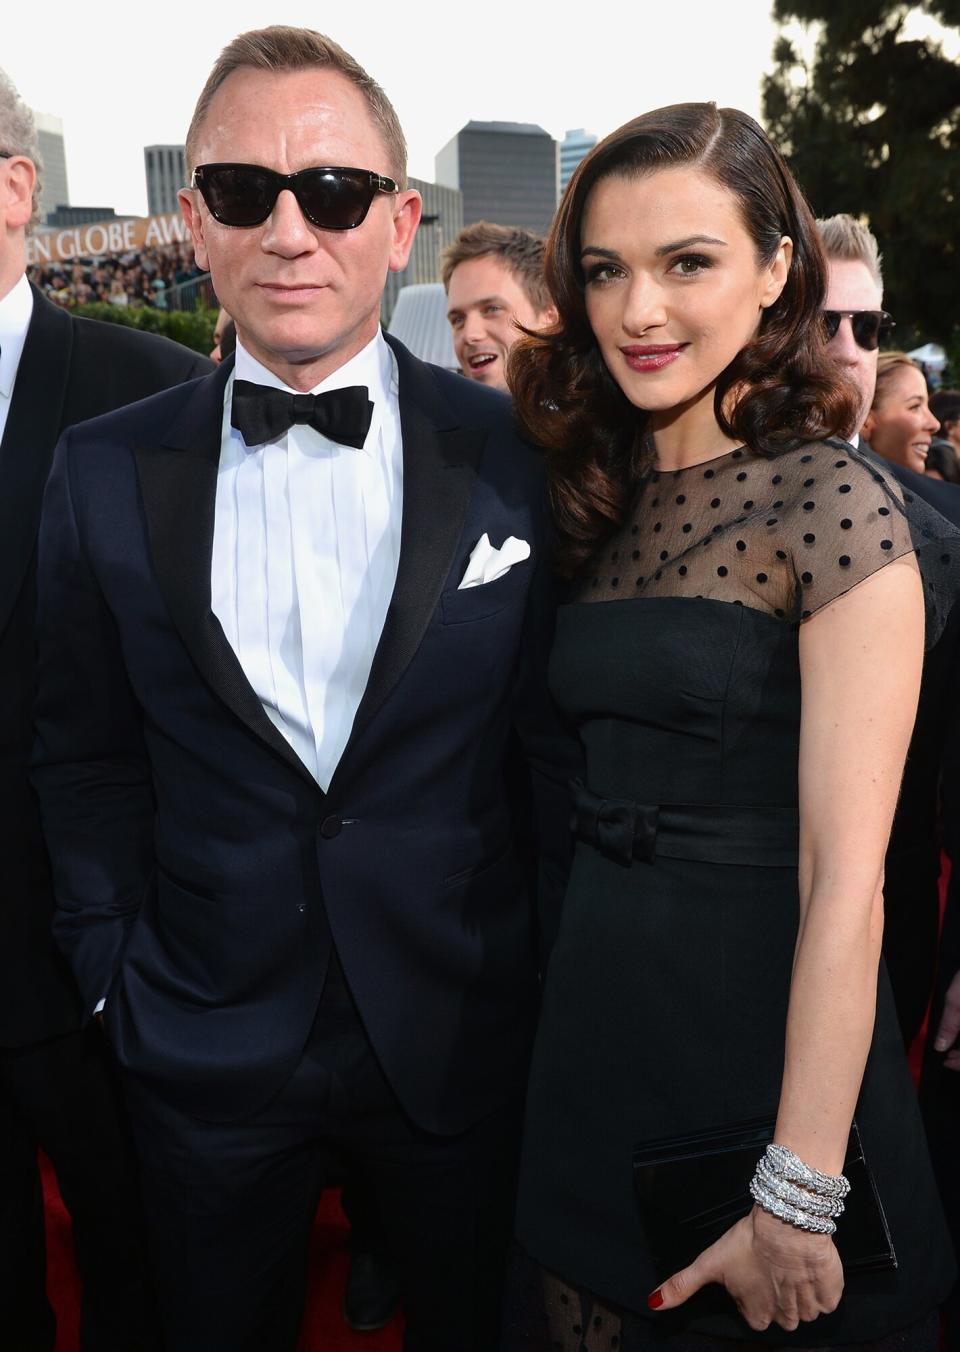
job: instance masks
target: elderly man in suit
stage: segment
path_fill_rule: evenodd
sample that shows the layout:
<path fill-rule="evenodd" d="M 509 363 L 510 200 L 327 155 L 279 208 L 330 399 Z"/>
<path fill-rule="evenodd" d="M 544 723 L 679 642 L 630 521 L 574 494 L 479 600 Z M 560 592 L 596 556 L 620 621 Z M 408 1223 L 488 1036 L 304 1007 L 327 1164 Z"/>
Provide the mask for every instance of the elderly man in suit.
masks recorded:
<path fill-rule="evenodd" d="M 408 1352 L 484 1352 L 495 1347 L 519 1123 L 542 949 L 567 850 L 567 748 L 545 690 L 552 594 L 542 465 L 513 432 L 506 398 L 414 359 L 378 327 L 384 277 L 406 263 L 421 209 L 418 194 L 405 188 L 404 138 L 386 94 L 336 42 L 308 30 L 276 27 L 241 35 L 222 52 L 201 94 L 186 141 L 192 186 L 180 196 L 196 248 L 237 328 L 237 352 L 214 376 L 78 428 L 62 439 L 48 489 L 40 561 L 40 688 L 35 776 L 56 874 L 58 937 L 125 1070 L 166 1337 L 174 1352 L 286 1352 L 294 1347 L 303 1300 L 307 1235 L 318 1193 L 342 1157 L 368 1181 L 404 1287 Z M 539 924 L 511 806 L 513 747 L 531 769 L 545 852 Z"/>
<path fill-rule="evenodd" d="M 38 809 L 28 778 L 34 687 L 35 554 L 42 492 L 58 436 L 69 425 L 207 372 L 211 364 L 184 348 L 156 337 L 71 316 L 42 297 L 26 278 L 26 233 L 37 216 L 39 155 L 33 117 L 0 71 L 0 457 L 3 485 L 0 503 L 0 830 L 4 862 L 0 911 L 0 1341 L 19 1352 L 53 1348 L 54 1320 L 44 1291 L 43 1216 L 36 1160 L 38 1142 L 52 1159 L 72 1218 L 84 1290 L 81 1341 L 84 1352 L 126 1352 L 152 1343 L 145 1321 L 136 1188 L 106 1047 L 97 1029 L 84 1029 L 76 986 L 51 937 L 53 897 Z"/>

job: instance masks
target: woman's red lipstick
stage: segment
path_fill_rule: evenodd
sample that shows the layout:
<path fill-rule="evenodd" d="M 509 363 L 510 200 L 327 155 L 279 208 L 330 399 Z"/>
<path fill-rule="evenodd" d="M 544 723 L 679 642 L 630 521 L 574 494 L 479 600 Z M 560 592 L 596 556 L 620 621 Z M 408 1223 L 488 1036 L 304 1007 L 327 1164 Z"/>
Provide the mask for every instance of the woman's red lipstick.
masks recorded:
<path fill-rule="evenodd" d="M 628 364 L 634 371 L 656 371 L 668 365 L 679 356 L 687 344 L 675 344 L 632 345 L 619 348 Z"/>

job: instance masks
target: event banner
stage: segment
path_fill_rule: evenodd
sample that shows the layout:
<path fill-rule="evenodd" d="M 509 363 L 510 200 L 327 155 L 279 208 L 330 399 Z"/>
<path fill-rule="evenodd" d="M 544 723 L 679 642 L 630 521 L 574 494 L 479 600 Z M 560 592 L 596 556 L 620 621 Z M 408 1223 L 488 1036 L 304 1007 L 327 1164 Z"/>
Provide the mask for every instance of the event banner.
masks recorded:
<path fill-rule="evenodd" d="M 184 241 L 189 238 L 189 232 L 179 212 L 146 217 L 118 218 L 61 229 L 40 229 L 27 238 L 28 266 L 70 261 L 76 258 L 89 258 L 115 254 Z"/>

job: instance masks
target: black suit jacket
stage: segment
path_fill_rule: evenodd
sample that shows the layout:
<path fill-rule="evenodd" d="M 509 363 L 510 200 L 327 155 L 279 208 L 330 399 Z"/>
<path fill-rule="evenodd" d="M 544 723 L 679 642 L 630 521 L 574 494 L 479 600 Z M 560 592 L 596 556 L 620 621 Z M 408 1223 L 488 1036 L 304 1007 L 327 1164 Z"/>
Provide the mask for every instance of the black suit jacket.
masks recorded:
<path fill-rule="evenodd" d="M 942 843 L 955 861 L 959 829 L 955 814 L 960 796 L 960 719 L 957 702 L 960 691 L 960 606 L 955 602 L 938 641 L 925 655 L 919 703 L 886 859 L 884 889 L 887 918 L 885 949 L 900 1021 L 907 1043 L 919 1032 L 934 982 L 939 924 L 939 878 Z M 960 488 L 884 459 L 882 463 L 909 493 L 925 500 L 953 525 L 960 528 Z M 861 440 L 861 449 L 877 455 Z"/>
<path fill-rule="evenodd" d="M 480 1118 L 522 1085 L 537 994 L 537 933 L 505 783 L 508 748 L 516 732 L 536 773 L 548 904 L 558 898 L 568 843 L 568 789 L 573 757 L 546 696 L 545 672 L 552 622 L 548 525 L 541 461 L 513 432 L 508 400 L 456 375 L 422 364 L 393 341 L 398 363 L 403 453 L 403 512 L 398 576 L 369 680 L 345 751 L 326 795 L 267 717 L 210 608 L 210 570 L 224 385 L 229 370 L 75 429 L 61 442 L 47 492 L 40 566 L 40 690 L 35 773 L 56 878 L 58 935 L 89 1007 L 106 994 L 105 1025 L 121 1062 L 180 1105 L 214 1120 L 250 1112 L 276 1092 L 302 1055 L 334 943 L 381 1065 L 410 1116 L 427 1129 L 454 1133 Z M 491 584 L 458 590 L 470 553 L 484 531 L 498 547 L 511 534 L 530 543 L 531 557 Z"/>
<path fill-rule="evenodd" d="M 35 552 L 42 493 L 57 440 L 65 427 L 210 370 L 211 363 L 180 345 L 127 328 L 74 317 L 51 303 L 34 288 L 34 306 L 0 450 L 0 750 L 0 850 L 5 864 L 0 892 L 0 1046 L 25 1046 L 77 1027 L 79 1010 L 74 983 L 50 936 L 52 893 L 36 801 L 26 774 L 31 746 L 35 669 L 34 648 Z"/>

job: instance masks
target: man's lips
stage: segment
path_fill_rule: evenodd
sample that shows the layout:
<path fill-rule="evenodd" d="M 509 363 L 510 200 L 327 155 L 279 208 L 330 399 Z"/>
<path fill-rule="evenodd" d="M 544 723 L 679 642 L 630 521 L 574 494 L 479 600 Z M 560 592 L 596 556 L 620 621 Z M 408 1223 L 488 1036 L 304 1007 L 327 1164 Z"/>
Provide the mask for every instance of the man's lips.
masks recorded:
<path fill-rule="evenodd" d="M 686 343 L 621 346 L 620 350 L 631 369 L 638 371 L 656 371 L 670 364 L 679 357 L 686 347 Z"/>
<path fill-rule="evenodd" d="M 468 364 L 472 370 L 480 370 L 490 365 L 497 360 L 498 354 L 494 353 L 477 353 L 467 357 Z"/>
<path fill-rule="evenodd" d="M 304 282 L 300 283 L 273 283 L 265 282 L 258 284 L 259 288 L 273 298 L 280 300 L 310 298 L 325 288 L 320 284 Z"/>

